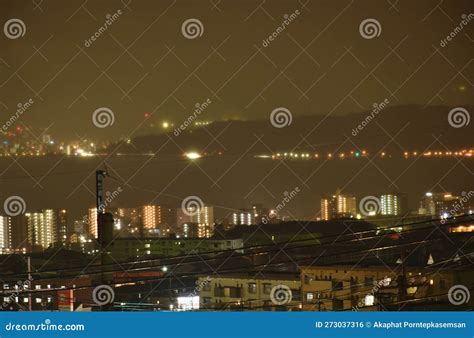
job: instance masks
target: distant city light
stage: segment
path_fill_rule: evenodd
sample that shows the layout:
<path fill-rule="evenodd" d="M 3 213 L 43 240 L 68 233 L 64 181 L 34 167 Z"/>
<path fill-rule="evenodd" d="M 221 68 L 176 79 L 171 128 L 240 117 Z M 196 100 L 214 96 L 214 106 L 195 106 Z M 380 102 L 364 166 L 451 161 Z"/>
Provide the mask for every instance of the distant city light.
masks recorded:
<path fill-rule="evenodd" d="M 169 123 L 165 121 L 165 122 L 162 123 L 162 127 L 166 129 L 169 127 Z"/>
<path fill-rule="evenodd" d="M 185 153 L 185 155 L 187 158 L 192 160 L 197 159 L 202 157 L 199 153 L 195 152 L 187 152 L 189 153 Z"/>

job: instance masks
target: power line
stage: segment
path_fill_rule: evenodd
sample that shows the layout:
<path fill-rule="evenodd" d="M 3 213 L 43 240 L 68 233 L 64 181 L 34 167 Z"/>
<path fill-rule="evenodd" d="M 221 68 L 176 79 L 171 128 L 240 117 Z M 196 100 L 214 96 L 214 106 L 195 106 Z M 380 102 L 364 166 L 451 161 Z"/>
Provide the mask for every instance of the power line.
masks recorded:
<path fill-rule="evenodd" d="M 438 239 L 434 239 L 427 241 L 426 240 L 407 243 L 400 245 L 381 247 L 362 250 L 354 250 L 352 251 L 327 255 L 320 255 L 305 257 L 304 258 L 290 259 L 272 263 L 253 264 L 249 265 L 223 269 L 218 271 L 223 274 L 249 268 L 263 267 L 264 268 L 270 266 L 278 265 L 286 263 L 293 263 L 315 259 L 331 257 L 335 257 L 343 255 L 352 255 L 358 253 L 360 254 L 373 252 L 377 252 L 378 255 L 382 255 L 381 250 L 386 251 L 395 248 L 404 247 L 412 245 L 416 245 L 434 241 Z M 219 272 L 211 268 L 211 270 L 196 272 L 190 272 L 178 275 L 177 273 L 170 276 L 156 277 L 151 278 L 135 279 L 129 282 L 120 282 L 108 283 L 107 285 L 115 286 L 130 283 L 142 283 L 162 281 L 181 278 L 193 278 L 197 276 L 217 274 Z M 47 292 L 65 290 L 74 290 L 90 288 L 101 285 L 100 283 L 87 286 L 64 288 L 60 288 L 44 290 L 36 290 L 26 291 L 26 293 L 31 292 Z M 57 277 L 53 278 L 48 278 L 37 280 L 35 281 L 48 280 L 50 281 L 61 278 L 62 277 Z M 134 269 L 131 269 L 127 272 L 138 270 L 143 270 L 143 268 L 138 268 Z M 107 271 L 108 273 L 115 272 L 124 272 L 118 269 L 117 271 Z M 25 291 L 21 291 L 21 293 L 25 293 Z M 95 273 L 100 274 L 101 272 Z"/>
<path fill-rule="evenodd" d="M 365 230 L 354 233 L 342 234 L 335 234 L 312 238 L 286 241 L 262 245 L 255 245 L 239 248 L 210 251 L 194 254 L 188 254 L 161 258 L 112 263 L 109 264 L 89 266 L 91 270 L 96 268 L 122 266 L 131 264 L 134 265 L 165 261 L 193 258 L 200 258 L 197 260 L 177 264 L 189 264 L 201 261 L 201 257 L 205 255 L 214 255 L 222 253 L 229 253 L 233 254 L 237 251 L 244 250 L 251 250 L 261 248 L 272 247 L 271 249 L 241 254 L 236 257 L 243 257 L 258 254 L 281 250 L 278 246 L 296 243 L 300 243 L 317 240 L 322 240 L 337 237 L 336 241 L 326 243 L 312 244 L 285 248 L 285 250 L 294 250 L 316 246 L 319 248 L 329 245 L 352 242 L 358 242 L 364 240 L 369 240 L 388 235 L 384 233 L 362 238 L 359 235 L 376 232 L 379 230 Z M 416 232 L 438 227 L 448 227 L 463 221 L 457 221 L 446 224 L 433 224 L 429 226 L 421 228 L 407 230 L 396 233 L 401 235 L 409 233 Z M 48 273 L 81 270 L 88 266 L 76 266 L 78 267 L 62 268 L 33 272 L 36 274 L 43 274 Z M 12 277 L 25 275 L 20 273 L 15 274 L 6 274 L 2 277 Z M 412 225 L 432 223 L 428 221 L 411 223 L 406 225 Z M 346 240 L 339 240 L 339 237 L 351 236 L 356 238 L 350 238 Z M 176 264 L 168 263 L 156 266 L 156 267 L 171 266 Z M 207 260 L 215 260 L 222 259 L 222 257 L 212 257 Z M 398 228 L 399 226 L 384 228 L 383 230 L 394 228 Z"/>

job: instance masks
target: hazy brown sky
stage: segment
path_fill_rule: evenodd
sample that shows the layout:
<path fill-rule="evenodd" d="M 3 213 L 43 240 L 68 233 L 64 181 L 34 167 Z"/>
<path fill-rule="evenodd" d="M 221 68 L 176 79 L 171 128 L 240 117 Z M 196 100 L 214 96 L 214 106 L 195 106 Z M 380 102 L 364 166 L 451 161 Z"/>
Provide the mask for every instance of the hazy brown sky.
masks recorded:
<path fill-rule="evenodd" d="M 153 113 L 149 122 L 168 120 L 179 124 L 193 111 L 196 102 L 213 101 L 201 118 L 207 120 L 235 118 L 252 119 L 266 119 L 275 107 L 283 106 L 289 108 L 294 116 L 308 114 L 345 113 L 370 109 L 373 103 L 389 98 L 393 104 L 417 103 L 423 105 L 435 104 L 458 105 L 474 103 L 473 87 L 474 67 L 473 62 L 474 19 L 470 22 L 443 48 L 439 43 L 461 23 L 462 15 L 474 12 L 474 2 L 469 0 L 449 1 L 376 0 L 370 1 L 333 0 L 329 1 L 243 1 L 227 0 L 197 1 L 34 0 L 0 0 L 0 117 L 5 120 L 13 114 L 18 103 L 34 99 L 34 104 L 22 117 L 22 122 L 37 128 L 51 126 L 51 133 L 60 137 L 93 136 L 104 133 L 112 138 L 139 134 L 145 131 L 141 123 L 145 112 Z M 115 114 L 115 125 L 105 129 L 95 128 L 91 120 L 93 111 L 100 107 L 109 107 Z M 4 25 L 12 18 L 23 20 L 26 30 L 24 36 L 14 39 L 7 38 L 3 31 Z M 378 20 L 381 28 L 380 35 L 370 39 L 364 39 L 359 31 L 360 22 L 368 18 Z M 202 22 L 202 35 L 191 40 L 182 34 L 182 23 L 191 17 Z M 301 13 L 265 48 L 262 44 L 282 23 L 285 15 L 297 12 Z M 122 13 L 88 48 L 85 42 L 105 24 L 107 14 L 115 14 L 120 9 Z"/>

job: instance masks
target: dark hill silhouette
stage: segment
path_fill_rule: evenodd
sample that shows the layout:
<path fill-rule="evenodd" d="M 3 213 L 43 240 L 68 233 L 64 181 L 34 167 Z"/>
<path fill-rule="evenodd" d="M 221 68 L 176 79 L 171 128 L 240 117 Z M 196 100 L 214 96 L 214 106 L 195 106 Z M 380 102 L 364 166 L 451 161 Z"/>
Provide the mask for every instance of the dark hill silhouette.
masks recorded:
<path fill-rule="evenodd" d="M 109 150 L 116 149 L 120 153 L 155 152 L 160 149 L 159 154 L 175 155 L 193 149 L 210 153 L 222 152 L 240 154 L 248 150 L 250 154 L 257 153 L 266 153 L 291 150 L 296 146 L 298 151 L 333 151 L 350 136 L 350 140 L 339 151 L 356 148 L 369 148 L 373 152 L 390 141 L 390 135 L 394 136 L 401 131 L 396 140 L 398 144 L 410 150 L 415 149 L 422 151 L 435 140 L 433 136 L 441 136 L 440 143 L 435 142 L 436 147 L 444 151 L 442 143 L 451 149 L 472 146 L 472 124 L 461 128 L 452 128 L 448 122 L 448 115 L 452 107 L 442 106 L 424 107 L 417 105 L 386 107 L 354 137 L 353 130 L 365 120 L 370 112 L 355 113 L 342 116 L 298 116 L 294 113 L 291 125 L 280 129 L 273 127 L 269 120 L 215 122 L 203 128 L 189 127 L 177 136 L 171 130 L 169 133 L 136 137 L 128 144 L 124 142 L 112 145 Z M 400 151 L 399 147 L 394 141 L 388 145 L 387 150 L 394 149 Z M 474 113 L 474 106 L 464 106 L 469 111 Z M 261 136 L 261 142 L 256 138 Z M 213 141 L 213 136 L 218 138 Z M 304 135 L 306 140 L 301 139 Z"/>

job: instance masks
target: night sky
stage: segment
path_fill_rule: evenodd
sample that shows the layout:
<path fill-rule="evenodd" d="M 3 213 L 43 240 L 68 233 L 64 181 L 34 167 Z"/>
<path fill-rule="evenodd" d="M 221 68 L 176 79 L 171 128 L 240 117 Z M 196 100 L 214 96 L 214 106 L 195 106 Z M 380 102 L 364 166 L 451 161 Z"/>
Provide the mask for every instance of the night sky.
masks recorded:
<path fill-rule="evenodd" d="M 474 2 L 469 0 L 449 1 L 374 0 L 370 1 L 219 1 L 127 1 L 0 0 L 0 22 L 3 28 L 8 20 L 15 18 L 23 20 L 26 30 L 21 38 L 11 39 L 2 34 L 0 38 L 0 118 L 7 120 L 14 112 L 18 104 L 32 99 L 35 103 L 22 117 L 22 122 L 38 130 L 49 127 L 48 133 L 63 139 L 75 139 L 85 136 L 113 140 L 123 136 L 132 137 L 144 132 L 144 113 L 151 113 L 149 123 L 167 120 L 179 124 L 192 112 L 196 104 L 211 99 L 212 103 L 205 113 L 204 120 L 245 119 L 267 119 L 275 107 L 286 106 L 294 116 L 317 114 L 344 114 L 369 110 L 374 102 L 380 102 L 387 98 L 395 105 L 410 104 L 460 106 L 474 103 L 473 86 L 474 66 L 472 62 L 474 31 L 474 19 L 469 23 L 443 48 L 439 44 L 461 23 L 462 15 L 474 12 Z M 114 125 L 104 129 L 94 128 L 91 115 L 98 107 L 108 107 L 115 113 Z M 381 28 L 380 34 L 371 39 L 363 38 L 359 30 L 360 23 L 367 18 L 378 20 Z M 182 34 L 182 24 L 189 19 L 198 19 L 202 24 L 202 35 L 190 40 Z M 86 41 L 104 25 L 108 14 L 112 15 L 120 10 L 122 14 L 87 48 Z M 289 15 L 299 13 L 266 48 L 261 44 L 282 24 L 285 15 Z"/>

